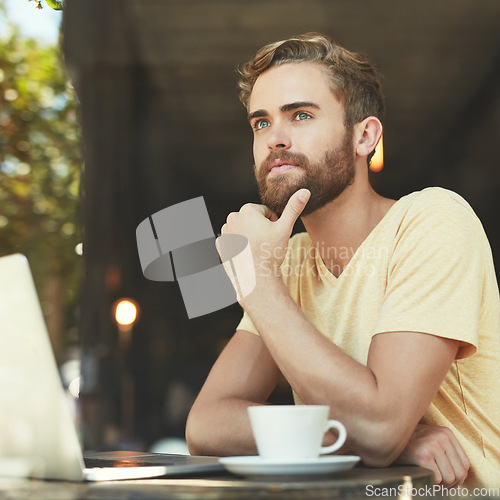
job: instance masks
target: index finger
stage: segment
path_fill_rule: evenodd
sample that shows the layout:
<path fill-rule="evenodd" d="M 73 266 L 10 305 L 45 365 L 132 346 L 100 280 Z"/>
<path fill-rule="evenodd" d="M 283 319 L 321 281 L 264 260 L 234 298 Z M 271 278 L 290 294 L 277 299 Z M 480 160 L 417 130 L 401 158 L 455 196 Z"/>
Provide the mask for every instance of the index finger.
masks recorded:
<path fill-rule="evenodd" d="M 247 207 L 250 208 L 250 207 L 258 212 L 271 221 L 274 222 L 278 220 L 278 217 L 275 212 L 265 205 L 261 204 L 248 204 L 241 208 L 243 208 Z"/>

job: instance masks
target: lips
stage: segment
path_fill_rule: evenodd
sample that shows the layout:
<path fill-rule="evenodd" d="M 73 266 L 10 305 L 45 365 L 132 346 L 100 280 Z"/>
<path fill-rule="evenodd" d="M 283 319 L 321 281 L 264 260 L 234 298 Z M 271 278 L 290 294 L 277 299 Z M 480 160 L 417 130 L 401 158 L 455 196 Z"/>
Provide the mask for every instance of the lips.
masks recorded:
<path fill-rule="evenodd" d="M 272 161 L 269 165 L 269 171 L 271 175 L 280 175 L 286 172 L 294 169 L 298 167 L 296 163 L 290 160 L 282 159 L 277 159 Z"/>

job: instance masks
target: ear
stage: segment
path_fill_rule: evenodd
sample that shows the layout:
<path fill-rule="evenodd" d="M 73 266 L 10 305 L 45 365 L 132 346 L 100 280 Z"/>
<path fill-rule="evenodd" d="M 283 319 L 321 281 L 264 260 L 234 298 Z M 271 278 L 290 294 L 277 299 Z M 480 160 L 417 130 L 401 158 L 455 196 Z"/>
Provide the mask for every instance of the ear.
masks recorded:
<path fill-rule="evenodd" d="M 367 157 L 376 147 L 382 134 L 383 128 L 379 119 L 373 116 L 371 116 L 366 118 L 362 121 L 354 125 L 354 145 L 355 151 L 358 156 Z"/>

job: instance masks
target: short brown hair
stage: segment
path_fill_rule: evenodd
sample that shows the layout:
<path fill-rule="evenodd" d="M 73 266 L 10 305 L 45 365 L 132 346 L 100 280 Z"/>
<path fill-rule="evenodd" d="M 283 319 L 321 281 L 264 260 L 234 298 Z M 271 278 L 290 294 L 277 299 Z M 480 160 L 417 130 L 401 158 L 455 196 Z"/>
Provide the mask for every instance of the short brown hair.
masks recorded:
<path fill-rule="evenodd" d="M 377 69 L 361 54 L 348 51 L 330 38 L 318 33 L 307 33 L 267 45 L 260 49 L 252 59 L 240 68 L 241 79 L 238 84 L 240 91 L 240 100 L 247 109 L 251 93 L 256 80 L 263 72 L 272 67 L 287 63 L 298 62 L 318 62 L 324 66 L 329 77 L 332 90 L 344 105 L 346 126 L 350 128 L 355 124 L 370 116 L 375 116 L 382 122 L 384 111 L 384 98 Z"/>

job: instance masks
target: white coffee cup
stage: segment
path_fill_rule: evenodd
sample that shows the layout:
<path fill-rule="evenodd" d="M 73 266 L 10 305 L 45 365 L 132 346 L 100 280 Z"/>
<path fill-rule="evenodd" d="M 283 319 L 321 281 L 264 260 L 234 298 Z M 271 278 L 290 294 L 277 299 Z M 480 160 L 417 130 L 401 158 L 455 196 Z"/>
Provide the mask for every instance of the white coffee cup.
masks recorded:
<path fill-rule="evenodd" d="M 292 460 L 315 459 L 322 454 L 332 453 L 340 449 L 346 439 L 346 429 L 341 422 L 334 420 L 328 420 L 329 406 L 323 405 L 265 405 L 248 407 L 248 412 L 254 437 L 260 457 L 266 459 Z M 329 446 L 321 446 L 325 433 L 331 429 L 336 429 L 338 434 L 337 442 Z"/>

